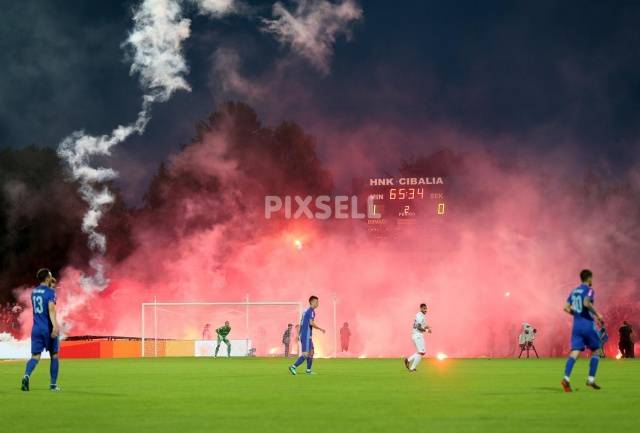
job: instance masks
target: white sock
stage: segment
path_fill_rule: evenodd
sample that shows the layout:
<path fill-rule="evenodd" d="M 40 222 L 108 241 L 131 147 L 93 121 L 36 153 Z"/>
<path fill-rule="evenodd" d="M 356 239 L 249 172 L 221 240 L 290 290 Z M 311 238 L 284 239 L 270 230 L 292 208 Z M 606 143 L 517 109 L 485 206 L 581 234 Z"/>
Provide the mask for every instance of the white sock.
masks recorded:
<path fill-rule="evenodd" d="M 414 361 L 415 357 L 418 354 L 416 353 L 415 353 L 408 358 L 406 359 L 408 360 L 410 364 Z"/>
<path fill-rule="evenodd" d="M 411 369 L 414 370 L 416 369 L 422 358 L 422 355 L 418 354 L 416 354 L 412 357 L 414 358 L 412 363 L 411 365 Z"/>
<path fill-rule="evenodd" d="M 568 382 L 570 382 L 570 378 L 568 376 L 564 376 L 564 379 Z"/>
<path fill-rule="evenodd" d="M 588 376 L 588 383 L 594 383 L 595 381 L 595 377 L 593 376 Z"/>

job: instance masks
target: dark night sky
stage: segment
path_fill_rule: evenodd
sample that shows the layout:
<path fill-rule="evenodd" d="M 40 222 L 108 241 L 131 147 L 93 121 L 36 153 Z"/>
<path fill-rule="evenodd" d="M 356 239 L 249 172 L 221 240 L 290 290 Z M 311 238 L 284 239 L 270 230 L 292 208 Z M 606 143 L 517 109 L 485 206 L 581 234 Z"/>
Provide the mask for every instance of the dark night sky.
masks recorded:
<path fill-rule="evenodd" d="M 264 119 L 271 124 L 289 118 L 314 133 L 312 117 L 347 131 L 372 122 L 408 131 L 436 125 L 463 131 L 491 143 L 492 137 L 522 137 L 521 145 L 542 152 L 561 143 L 572 143 L 589 161 L 606 160 L 619 167 L 636 158 L 640 106 L 640 1 L 497 2 L 360 1 L 365 18 L 352 26 L 352 40 L 338 39 L 328 76 L 324 76 L 300 61 L 293 60 L 287 76 L 290 87 L 280 85 L 275 92 L 293 93 L 294 97 L 275 97 L 254 106 Z M 139 107 L 141 91 L 136 77 L 129 76 L 129 64 L 121 47 L 131 26 L 131 9 L 135 2 L 67 0 L 63 1 L 0 0 L 0 147 L 21 147 L 32 143 L 54 147 L 69 133 L 80 128 L 92 134 L 108 132 L 115 125 L 133 120 Z M 112 160 L 129 186 L 129 197 L 139 193 L 157 164 L 193 136 L 193 126 L 227 96 L 220 93 L 212 69 L 212 54 L 220 47 L 234 47 L 242 56 L 242 74 L 259 82 L 266 79 L 282 59 L 296 57 L 258 29 L 258 16 L 269 16 L 271 3 L 263 2 L 255 5 L 254 18 L 238 17 L 216 20 L 194 17 L 191 37 L 185 45 L 193 92 L 179 92 L 167 103 L 155 106 L 153 120 L 144 136 L 133 138 L 120 147 Z M 420 152 L 420 145 L 407 141 L 406 154 Z M 319 153 L 323 156 L 324 136 L 319 132 Z M 299 88 L 304 88 L 304 99 L 294 96 Z"/>

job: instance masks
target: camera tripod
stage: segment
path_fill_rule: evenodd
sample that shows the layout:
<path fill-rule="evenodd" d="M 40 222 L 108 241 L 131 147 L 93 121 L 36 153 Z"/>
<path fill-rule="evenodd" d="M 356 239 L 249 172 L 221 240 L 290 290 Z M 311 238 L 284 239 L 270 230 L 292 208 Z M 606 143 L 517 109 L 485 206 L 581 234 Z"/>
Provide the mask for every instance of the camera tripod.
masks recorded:
<path fill-rule="evenodd" d="M 526 358 L 530 358 L 530 352 L 532 349 L 534 353 L 539 360 L 539 356 L 534 345 L 532 341 L 530 341 L 520 345 L 520 349 L 521 349 L 518 359 L 520 359 L 525 351 L 526 351 Z"/>

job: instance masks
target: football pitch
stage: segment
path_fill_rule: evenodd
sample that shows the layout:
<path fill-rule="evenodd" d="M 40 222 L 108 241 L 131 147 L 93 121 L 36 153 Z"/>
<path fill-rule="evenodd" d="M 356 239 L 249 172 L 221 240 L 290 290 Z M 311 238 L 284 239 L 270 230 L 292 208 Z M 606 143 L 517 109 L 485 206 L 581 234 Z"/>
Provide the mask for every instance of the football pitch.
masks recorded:
<path fill-rule="evenodd" d="M 572 381 L 577 392 L 563 393 L 559 385 L 565 361 L 561 359 L 537 360 L 425 360 L 415 374 L 407 373 L 400 359 L 362 359 L 316 360 L 314 368 L 318 375 L 306 376 L 303 369 L 295 378 L 287 371 L 288 361 L 284 359 L 244 358 L 228 359 L 180 358 L 152 359 L 62 360 L 59 384 L 63 391 L 57 394 L 47 391 L 49 360 L 42 360 L 32 377 L 30 393 L 21 392 L 18 386 L 25 367 L 22 362 L 0 362 L 0 419 L 7 432 L 222 432 L 439 432 L 562 432 L 584 430 L 610 432 L 638 431 L 635 410 L 640 402 L 640 362 L 605 360 L 601 362 L 598 381 L 604 389 L 595 391 L 584 386 L 588 361 L 581 358 L 575 368 Z"/>

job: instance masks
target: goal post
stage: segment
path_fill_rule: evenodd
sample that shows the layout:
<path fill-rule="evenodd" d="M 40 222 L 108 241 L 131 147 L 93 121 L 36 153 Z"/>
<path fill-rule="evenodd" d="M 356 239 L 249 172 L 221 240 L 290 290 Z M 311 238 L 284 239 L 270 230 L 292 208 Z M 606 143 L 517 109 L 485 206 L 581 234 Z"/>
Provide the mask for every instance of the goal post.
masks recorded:
<path fill-rule="evenodd" d="M 206 346 L 210 351 L 216 338 L 215 329 L 223 325 L 225 320 L 230 320 L 232 330 L 229 336 L 233 350 L 230 356 L 246 356 L 256 353 L 256 341 L 260 348 L 257 354 L 262 356 L 275 354 L 279 349 L 282 335 L 287 323 L 298 324 L 304 306 L 299 301 L 250 301 L 248 295 L 245 301 L 233 302 L 161 302 L 155 301 L 141 303 L 141 357 L 174 356 L 199 356 L 197 349 Z M 210 324 L 210 337 L 205 339 L 204 324 Z M 226 346 L 222 344 L 221 351 L 226 356 Z M 294 335 L 291 335 L 291 345 L 295 346 Z"/>

